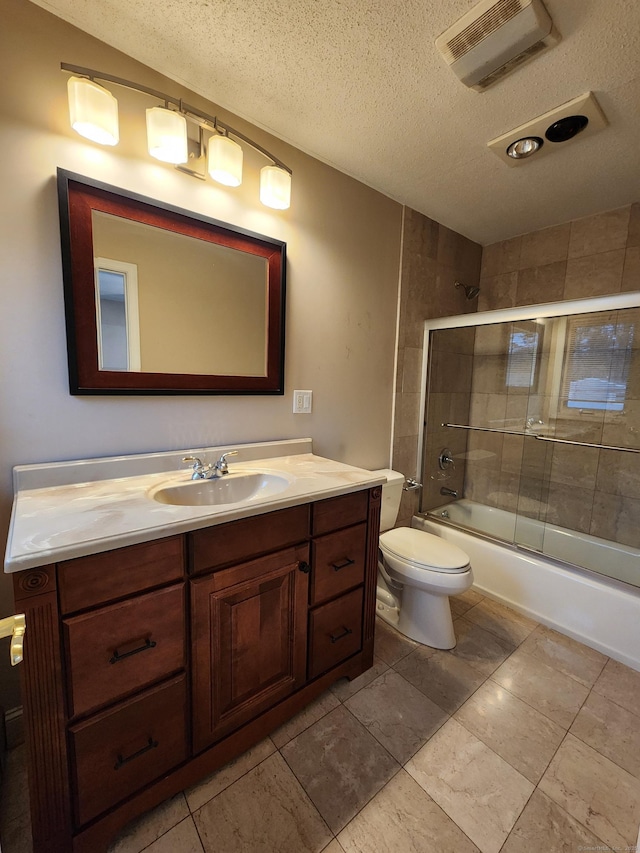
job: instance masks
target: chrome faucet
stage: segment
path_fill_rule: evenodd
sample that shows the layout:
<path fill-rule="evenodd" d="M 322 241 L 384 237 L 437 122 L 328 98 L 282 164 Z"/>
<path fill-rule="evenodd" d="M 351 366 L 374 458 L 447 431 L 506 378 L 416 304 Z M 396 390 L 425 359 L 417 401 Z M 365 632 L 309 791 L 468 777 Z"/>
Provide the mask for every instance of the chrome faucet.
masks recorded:
<path fill-rule="evenodd" d="M 442 486 L 440 490 L 440 494 L 444 496 L 450 496 L 454 498 L 458 497 L 458 491 L 447 487 Z"/>
<path fill-rule="evenodd" d="M 218 478 L 229 473 L 228 465 L 226 459 L 229 456 L 234 456 L 239 454 L 236 450 L 223 453 L 216 463 L 213 465 L 211 476 L 213 478 Z"/>
<path fill-rule="evenodd" d="M 205 466 L 200 458 L 188 455 L 182 458 L 183 463 L 192 463 L 192 472 L 191 479 L 193 480 L 206 479 L 208 471 L 211 471 L 211 465 Z"/>
<path fill-rule="evenodd" d="M 238 451 L 229 451 L 221 455 L 221 456 L 214 465 L 209 464 L 205 465 L 199 457 L 190 456 L 185 456 L 182 461 L 185 463 L 192 463 L 192 471 L 191 480 L 210 479 L 216 479 L 229 473 L 228 465 L 226 459 L 229 456 L 234 456 L 238 454 Z"/>

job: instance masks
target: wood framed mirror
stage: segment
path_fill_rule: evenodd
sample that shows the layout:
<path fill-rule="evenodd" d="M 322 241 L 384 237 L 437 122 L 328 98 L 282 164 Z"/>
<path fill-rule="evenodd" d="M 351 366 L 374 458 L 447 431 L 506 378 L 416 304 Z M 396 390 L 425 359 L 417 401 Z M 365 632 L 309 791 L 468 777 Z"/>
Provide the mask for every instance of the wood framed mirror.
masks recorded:
<path fill-rule="evenodd" d="M 284 371 L 286 243 L 58 169 L 58 182 L 70 391 L 77 395 L 246 394 L 284 394 Z"/>

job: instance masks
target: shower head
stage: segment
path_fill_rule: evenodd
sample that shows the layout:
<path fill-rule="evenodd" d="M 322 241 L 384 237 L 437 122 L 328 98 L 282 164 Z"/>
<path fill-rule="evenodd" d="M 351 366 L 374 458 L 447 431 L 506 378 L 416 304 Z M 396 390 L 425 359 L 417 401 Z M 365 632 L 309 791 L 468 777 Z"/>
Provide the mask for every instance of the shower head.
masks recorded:
<path fill-rule="evenodd" d="M 456 281 L 454 285 L 457 288 L 461 287 L 464 289 L 467 300 L 472 300 L 478 295 L 480 288 L 476 286 L 466 285 L 461 282 Z"/>

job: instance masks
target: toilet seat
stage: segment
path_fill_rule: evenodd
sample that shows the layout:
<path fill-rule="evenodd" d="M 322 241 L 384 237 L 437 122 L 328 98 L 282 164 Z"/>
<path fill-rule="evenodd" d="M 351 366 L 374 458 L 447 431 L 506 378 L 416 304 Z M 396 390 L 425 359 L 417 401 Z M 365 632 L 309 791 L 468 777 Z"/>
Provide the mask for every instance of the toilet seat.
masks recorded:
<path fill-rule="evenodd" d="M 379 541 L 381 551 L 385 557 L 395 558 L 407 567 L 411 566 L 414 570 L 444 573 L 449 574 L 456 574 L 467 571 L 470 565 L 468 555 L 461 549 L 455 545 L 427 532 L 405 527 L 393 529 L 381 534 Z"/>

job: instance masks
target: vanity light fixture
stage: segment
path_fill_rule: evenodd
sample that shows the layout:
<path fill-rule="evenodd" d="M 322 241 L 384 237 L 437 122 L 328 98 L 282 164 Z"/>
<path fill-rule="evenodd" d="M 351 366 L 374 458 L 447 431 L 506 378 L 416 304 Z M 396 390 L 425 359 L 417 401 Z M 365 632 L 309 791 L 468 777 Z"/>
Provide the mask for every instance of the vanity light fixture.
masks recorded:
<path fill-rule="evenodd" d="M 205 179 L 205 174 L 196 168 L 206 153 L 206 170 L 213 179 L 226 186 L 235 187 L 242 183 L 243 149 L 236 139 L 257 151 L 270 161 L 260 172 L 260 202 L 273 209 L 284 210 L 290 207 L 291 181 L 292 170 L 263 147 L 240 132 L 221 122 L 217 118 L 164 93 L 134 82 L 87 68 L 61 63 L 62 70 L 73 75 L 68 82 L 69 105 L 71 125 L 82 136 L 100 144 L 115 145 L 119 142 L 117 101 L 113 94 L 95 81 L 106 82 L 148 95 L 164 104 L 146 109 L 147 144 L 149 153 L 158 160 L 172 164 L 195 177 Z M 198 127 L 199 143 L 192 141 L 188 134 L 188 122 Z"/>
<path fill-rule="evenodd" d="M 261 169 L 260 176 L 260 200 L 265 205 L 277 209 L 287 209 L 290 205 L 291 183 L 291 174 L 278 166 L 266 166 Z"/>
<path fill-rule="evenodd" d="M 242 181 L 243 153 L 241 146 L 225 135 L 214 135 L 209 138 L 208 147 L 208 173 L 215 180 L 224 185 L 234 187 L 239 186 Z"/>
<path fill-rule="evenodd" d="M 188 159 L 188 148 L 187 125 L 185 117 L 179 112 L 160 107 L 154 107 L 146 110 L 147 141 L 149 154 L 160 161 L 176 165 L 186 163 Z"/>
<path fill-rule="evenodd" d="M 78 133 L 84 137 L 100 144 L 113 146 L 119 142 L 119 134 L 117 100 L 109 91 L 87 78 L 71 76 L 67 84 L 71 127 Z"/>

